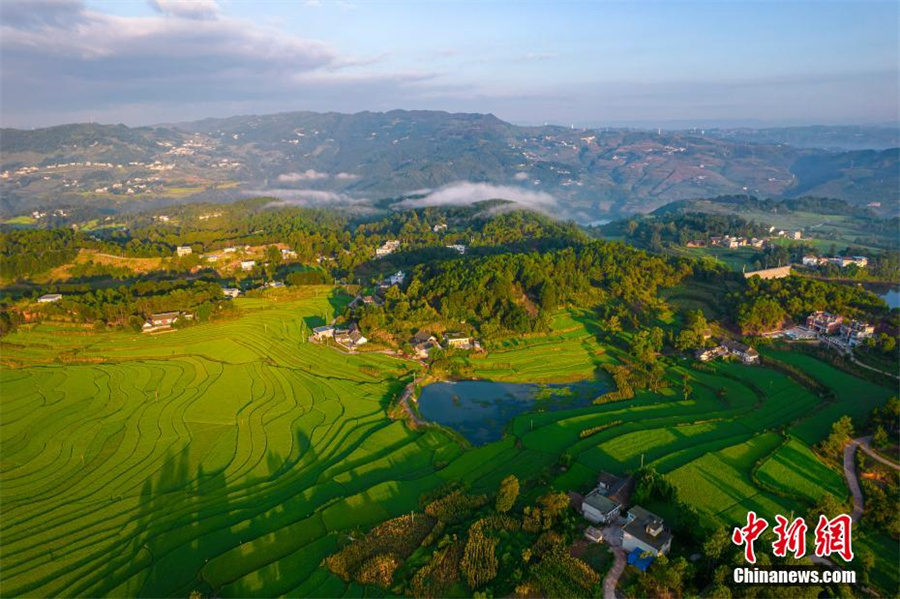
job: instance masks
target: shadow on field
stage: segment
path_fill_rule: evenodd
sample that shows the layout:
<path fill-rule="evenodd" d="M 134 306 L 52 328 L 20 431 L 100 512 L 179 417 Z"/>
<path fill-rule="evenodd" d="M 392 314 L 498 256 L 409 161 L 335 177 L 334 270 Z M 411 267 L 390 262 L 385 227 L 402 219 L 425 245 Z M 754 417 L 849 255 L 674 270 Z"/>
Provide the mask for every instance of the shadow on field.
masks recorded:
<path fill-rule="evenodd" d="M 197 590 L 205 597 L 221 596 L 224 586 L 227 596 L 272 595 L 268 590 L 291 584 L 274 595 L 282 594 L 300 582 L 291 573 L 282 573 L 278 561 L 296 550 L 294 523 L 310 517 L 318 506 L 302 495 L 315 486 L 319 472 L 318 459 L 305 433 L 297 430 L 288 456 L 269 449 L 256 464 L 252 474 L 236 482 L 227 480 L 224 468 L 208 474 L 202 464 L 192 467 L 189 444 L 168 456 L 160 468 L 148 477 L 141 487 L 136 517 L 127 529 L 136 531 L 108 559 L 96 577 L 104 582 L 90 593 L 101 597 L 113 593 L 139 597 L 186 597 Z"/>

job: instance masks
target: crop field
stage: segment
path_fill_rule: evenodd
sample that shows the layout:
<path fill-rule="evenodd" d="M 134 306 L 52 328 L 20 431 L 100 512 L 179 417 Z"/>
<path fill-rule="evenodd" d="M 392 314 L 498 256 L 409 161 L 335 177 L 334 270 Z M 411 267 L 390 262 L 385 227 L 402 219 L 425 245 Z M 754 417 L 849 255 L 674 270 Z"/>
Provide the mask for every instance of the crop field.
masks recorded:
<path fill-rule="evenodd" d="M 603 363 L 614 361 L 606 349 L 590 331 L 598 326 L 591 315 L 560 312 L 555 315 L 551 324 L 553 330 L 550 334 L 531 337 L 525 336 L 503 342 L 484 355 L 476 355 L 468 358 L 478 377 L 500 381 L 542 383 L 549 382 L 561 383 L 581 380 L 593 377 L 597 368 Z"/>
<path fill-rule="evenodd" d="M 858 418 L 892 392 L 854 378 L 806 356 L 777 355 L 830 386 L 838 399 L 829 404 L 781 372 L 716 363 L 709 372 L 677 367 L 667 373 L 674 385 L 658 393 L 642 392 L 633 400 L 562 411 L 528 413 L 513 420 L 503 441 L 468 449 L 435 426 L 415 431 L 387 416 L 385 408 L 413 378 L 420 365 L 378 353 L 349 354 L 305 341 L 310 328 L 329 321 L 345 300 L 321 286 L 301 295 L 236 300 L 237 317 L 162 334 L 98 333 L 73 325 L 47 323 L 20 330 L 4 339 L 0 433 L 0 498 L 2 505 L 0 570 L 5 595 L 106 596 L 186 596 L 193 590 L 220 596 L 363 596 L 369 591 L 330 574 L 319 564 L 360 532 L 386 519 L 416 509 L 420 495 L 450 481 L 462 481 L 478 492 L 492 492 L 503 477 L 513 473 L 530 486 L 567 452 L 573 466 L 548 480 L 557 489 L 586 491 L 602 468 L 619 474 L 646 464 L 665 474 L 709 523 L 735 524 L 752 508 L 769 515 L 801 509 L 827 492 L 843 501 L 848 493 L 841 476 L 818 461 L 808 446 L 826 436 L 832 420 L 846 412 Z M 590 318 L 560 312 L 550 335 L 509 341 L 470 361 L 481 377 L 522 382 L 566 382 L 591 377 L 600 363 L 615 359 L 616 351 L 598 343 Z M 687 374 L 694 392 L 685 401 L 679 384 Z M 609 423 L 609 427 L 586 437 L 581 431 Z"/>

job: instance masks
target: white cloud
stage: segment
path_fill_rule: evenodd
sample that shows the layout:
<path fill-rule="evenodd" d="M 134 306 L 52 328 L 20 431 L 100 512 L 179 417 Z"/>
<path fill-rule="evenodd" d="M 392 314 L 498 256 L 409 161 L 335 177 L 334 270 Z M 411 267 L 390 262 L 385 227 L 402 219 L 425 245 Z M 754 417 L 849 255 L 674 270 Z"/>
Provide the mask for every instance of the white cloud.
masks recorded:
<path fill-rule="evenodd" d="M 359 176 L 351 173 L 341 172 L 335 175 L 335 179 L 340 180 L 344 180 L 344 181 L 357 179 Z"/>
<path fill-rule="evenodd" d="M 219 15 L 220 9 L 218 3 L 214 0 L 147 0 L 151 7 L 163 14 L 193 19 L 208 19 L 215 18 Z"/>
<path fill-rule="evenodd" d="M 508 200 L 532 209 L 547 212 L 556 207 L 557 201 L 555 197 L 545 192 L 534 191 L 514 186 L 500 186 L 483 183 L 457 182 L 442 187 L 419 199 L 407 199 L 400 202 L 398 206 L 415 208 L 433 206 L 460 205 L 467 205 L 487 200 L 496 199 Z"/>
<path fill-rule="evenodd" d="M 329 174 L 317 171 L 313 169 L 308 169 L 301 173 L 293 172 L 279 175 L 278 180 L 282 182 L 294 183 L 304 181 L 313 181 L 331 178 Z"/>
<path fill-rule="evenodd" d="M 514 175 L 514 179 L 519 181 L 523 181 L 529 179 L 529 175 L 527 173 L 523 172 L 518 172 Z"/>

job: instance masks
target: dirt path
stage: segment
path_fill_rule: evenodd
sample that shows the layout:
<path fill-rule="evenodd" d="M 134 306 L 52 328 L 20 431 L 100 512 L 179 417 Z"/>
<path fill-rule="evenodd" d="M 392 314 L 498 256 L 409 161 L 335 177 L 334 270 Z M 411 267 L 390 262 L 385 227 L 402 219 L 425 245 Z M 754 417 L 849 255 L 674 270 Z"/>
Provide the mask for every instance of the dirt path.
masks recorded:
<path fill-rule="evenodd" d="M 857 523 L 860 519 L 863 513 L 864 505 L 864 499 L 860 488 L 857 470 L 854 458 L 857 446 L 859 445 L 859 439 L 854 439 L 844 447 L 843 464 L 844 474 L 849 488 L 853 497 L 853 509 L 851 515 L 853 522 Z"/>
<path fill-rule="evenodd" d="M 620 548 L 612 548 L 615 555 L 615 560 L 611 568 L 603 582 L 604 599 L 617 599 L 616 588 L 619 579 L 626 565 L 626 553 Z"/>
<path fill-rule="evenodd" d="M 407 385 L 398 403 L 400 407 L 408 416 L 410 422 L 414 428 L 426 425 L 424 421 L 420 419 L 410 405 L 410 400 L 418 382 L 418 379 L 416 379 Z"/>
<path fill-rule="evenodd" d="M 859 366 L 864 368 L 889 377 L 896 379 L 900 378 L 896 374 L 884 371 L 865 364 L 859 361 L 851 355 L 851 361 L 855 364 Z"/>
<path fill-rule="evenodd" d="M 873 450 L 871 448 L 872 437 L 871 435 L 862 437 L 853 440 L 852 443 L 857 443 L 860 449 L 861 449 L 868 455 L 875 460 L 883 464 L 896 470 L 900 470 L 900 464 L 895 463 L 883 457 Z"/>

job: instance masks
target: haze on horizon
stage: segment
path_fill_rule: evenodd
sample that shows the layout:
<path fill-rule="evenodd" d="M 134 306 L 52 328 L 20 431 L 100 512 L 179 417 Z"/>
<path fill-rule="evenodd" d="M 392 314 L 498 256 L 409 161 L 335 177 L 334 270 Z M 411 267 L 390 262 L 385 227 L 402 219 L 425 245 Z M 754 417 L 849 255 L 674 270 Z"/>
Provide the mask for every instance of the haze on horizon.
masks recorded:
<path fill-rule="evenodd" d="M 350 112 L 420 109 L 491 113 L 507 121 L 528 124 L 678 126 L 897 123 L 900 106 L 900 5 L 894 1 L 850 2 L 656 2 L 534 3 L 272 2 L 142 0 L 132 1 L 0 2 L 0 124 L 20 128 L 89 121 L 142 125 L 217 117 L 301 110 Z"/>

